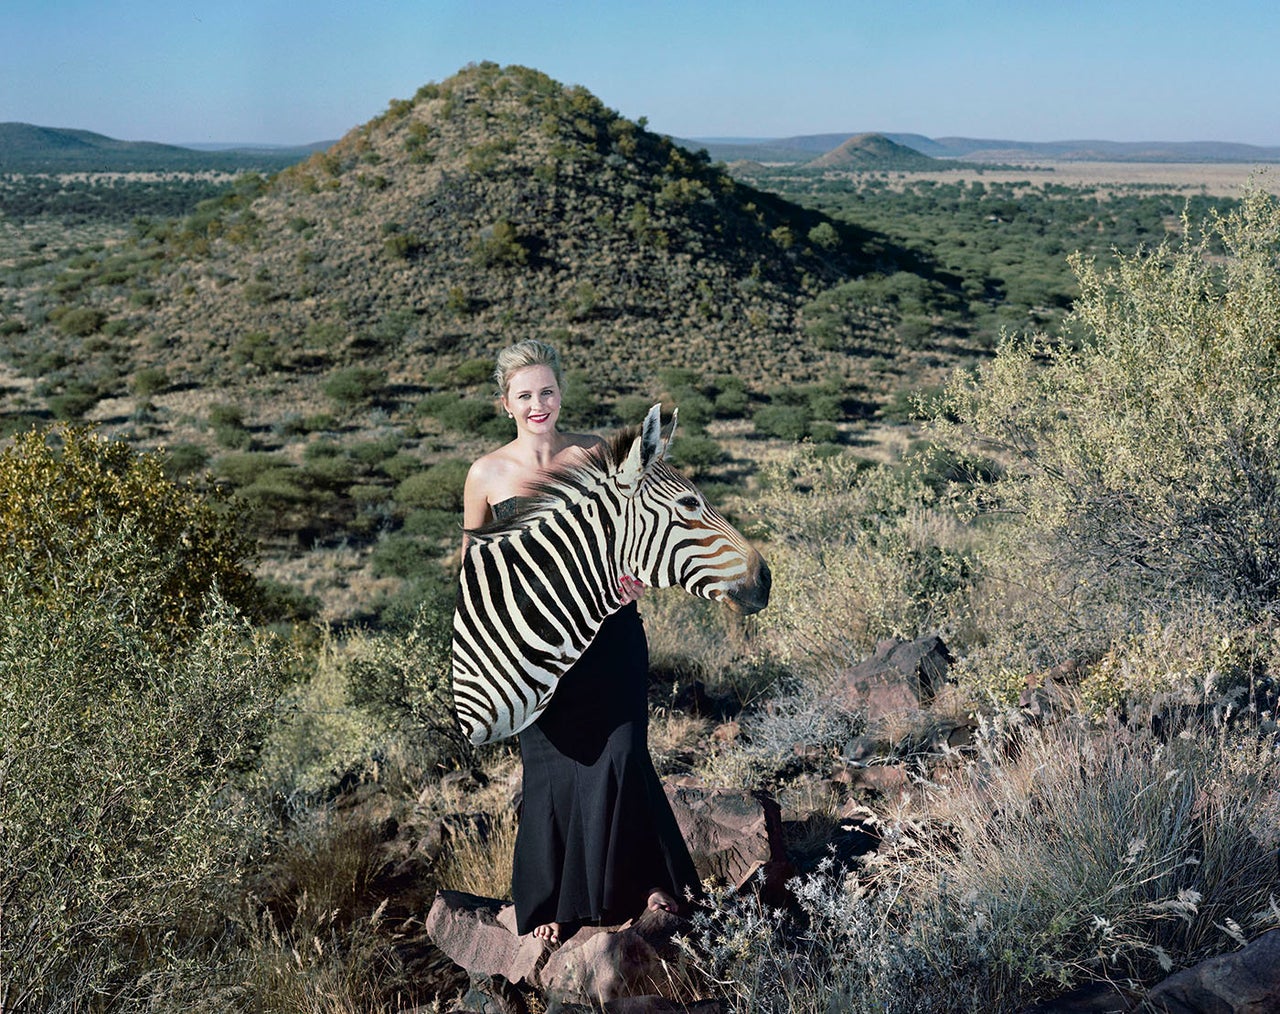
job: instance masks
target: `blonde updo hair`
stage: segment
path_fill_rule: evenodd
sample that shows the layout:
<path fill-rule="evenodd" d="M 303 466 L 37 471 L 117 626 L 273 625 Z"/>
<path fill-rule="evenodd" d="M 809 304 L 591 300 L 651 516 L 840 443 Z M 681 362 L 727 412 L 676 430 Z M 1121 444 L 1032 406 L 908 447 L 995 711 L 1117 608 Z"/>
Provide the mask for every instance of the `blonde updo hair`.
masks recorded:
<path fill-rule="evenodd" d="M 504 349 L 498 354 L 493 377 L 501 395 L 505 397 L 512 376 L 520 370 L 534 366 L 545 366 L 551 369 L 562 392 L 566 385 L 558 351 L 552 346 L 535 339 L 529 339 L 514 344 Z"/>

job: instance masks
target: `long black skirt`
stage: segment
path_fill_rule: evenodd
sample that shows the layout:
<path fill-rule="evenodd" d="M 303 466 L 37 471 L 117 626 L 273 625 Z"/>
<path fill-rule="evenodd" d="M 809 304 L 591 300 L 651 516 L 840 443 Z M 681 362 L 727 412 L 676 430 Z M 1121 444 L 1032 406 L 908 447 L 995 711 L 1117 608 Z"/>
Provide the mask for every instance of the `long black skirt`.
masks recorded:
<path fill-rule="evenodd" d="M 660 888 L 681 901 L 687 889 L 698 890 L 698 876 L 648 752 L 648 649 L 643 627 L 634 603 L 610 617 L 579 661 L 564 675 L 546 712 L 519 735 L 524 777 L 522 804 L 513 864 L 512 893 L 521 934 L 552 921 L 568 927 L 580 923 L 616 924 L 641 914 L 653 889 Z"/>

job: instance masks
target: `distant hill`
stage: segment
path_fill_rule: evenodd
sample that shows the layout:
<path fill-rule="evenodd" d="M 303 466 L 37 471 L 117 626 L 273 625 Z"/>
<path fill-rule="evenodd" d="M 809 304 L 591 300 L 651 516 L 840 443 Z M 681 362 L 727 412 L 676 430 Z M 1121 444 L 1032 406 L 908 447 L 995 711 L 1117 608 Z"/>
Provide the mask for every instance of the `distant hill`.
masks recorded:
<path fill-rule="evenodd" d="M 807 162 L 837 147 L 853 136 L 849 133 L 832 133 L 773 139 L 674 139 L 678 143 L 691 150 L 705 150 L 713 160 L 729 163 L 740 161 L 750 161 L 766 163 L 798 163 Z"/>
<path fill-rule="evenodd" d="M 324 150 L 336 143 L 336 138 L 299 145 L 286 145 L 251 142 L 199 142 L 183 143 L 180 147 L 197 151 L 212 152 L 260 153 L 290 155 L 297 155 L 299 159 L 315 152 Z"/>
<path fill-rule="evenodd" d="M 0 172 L 87 172 L 180 171 L 218 170 L 236 172 L 253 170 L 275 172 L 312 154 L 312 148 L 268 148 L 237 150 L 199 150 L 150 142 L 121 141 L 91 131 L 46 127 L 23 123 L 0 123 Z"/>
<path fill-rule="evenodd" d="M 881 134 L 870 133 L 855 135 L 836 147 L 806 164 L 816 168 L 840 168 L 860 170 L 907 170 L 922 171 L 939 168 L 938 161 L 912 148 L 896 142 Z"/>
<path fill-rule="evenodd" d="M 1280 147 L 1265 147 L 1224 142 L 1150 142 L 1076 141 L 1032 142 L 954 137 L 932 138 L 912 133 L 883 132 L 879 136 L 935 159 L 954 159 L 983 162 L 1006 162 L 1031 159 L 1052 159 L 1086 161 L 1206 162 L 1263 163 L 1280 161 Z M 799 164 L 808 162 L 863 134 L 842 133 L 807 135 L 786 138 L 736 139 L 721 141 L 714 139 L 692 139 L 680 142 L 691 148 L 704 148 L 714 160 L 729 162 L 746 161 Z"/>

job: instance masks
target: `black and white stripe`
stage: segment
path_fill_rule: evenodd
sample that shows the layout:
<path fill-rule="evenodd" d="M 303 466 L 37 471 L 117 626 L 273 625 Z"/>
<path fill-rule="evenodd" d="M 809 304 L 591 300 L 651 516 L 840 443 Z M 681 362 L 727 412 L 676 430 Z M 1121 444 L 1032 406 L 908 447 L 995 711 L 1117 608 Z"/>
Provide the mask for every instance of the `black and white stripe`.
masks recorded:
<path fill-rule="evenodd" d="M 509 737 L 535 721 L 549 703 L 558 681 L 591 642 L 604 620 L 622 605 L 618 585 L 625 574 L 654 587 L 682 586 L 694 595 L 722 601 L 739 612 L 756 612 L 768 603 L 770 576 L 762 557 L 705 500 L 695 487 L 664 460 L 671 436 L 661 439 L 659 405 L 649 411 L 640 433 L 626 432 L 590 452 L 586 464 L 549 477 L 514 518 L 471 532 L 462 567 L 453 632 L 453 690 L 458 721 L 473 743 L 481 744 Z"/>

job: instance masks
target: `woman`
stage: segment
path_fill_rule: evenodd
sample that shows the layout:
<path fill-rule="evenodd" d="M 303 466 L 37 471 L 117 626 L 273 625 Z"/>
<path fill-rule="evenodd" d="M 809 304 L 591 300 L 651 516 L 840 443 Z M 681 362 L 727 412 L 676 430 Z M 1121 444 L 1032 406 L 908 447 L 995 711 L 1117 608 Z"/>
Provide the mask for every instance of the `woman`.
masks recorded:
<path fill-rule="evenodd" d="M 555 944 L 580 923 L 621 923 L 648 908 L 678 911 L 678 896 L 699 886 L 696 872 L 650 758 L 647 745 L 648 647 L 635 602 L 645 587 L 636 579 L 622 578 L 623 608 L 605 621 L 591 646 L 562 678 L 547 710 L 519 736 L 524 778 L 521 817 L 513 861 L 512 890 L 519 930 Z M 476 460 L 469 471 L 464 490 L 464 526 L 469 530 L 512 515 L 520 499 L 545 471 L 578 463 L 602 438 L 557 430 L 564 378 L 555 348 L 530 339 L 501 351 L 494 374 L 507 415 L 515 421 L 516 437 L 508 444 Z"/>

